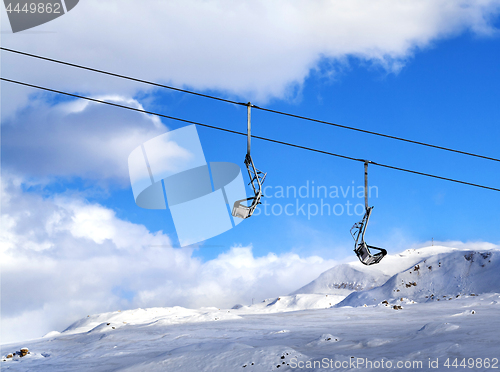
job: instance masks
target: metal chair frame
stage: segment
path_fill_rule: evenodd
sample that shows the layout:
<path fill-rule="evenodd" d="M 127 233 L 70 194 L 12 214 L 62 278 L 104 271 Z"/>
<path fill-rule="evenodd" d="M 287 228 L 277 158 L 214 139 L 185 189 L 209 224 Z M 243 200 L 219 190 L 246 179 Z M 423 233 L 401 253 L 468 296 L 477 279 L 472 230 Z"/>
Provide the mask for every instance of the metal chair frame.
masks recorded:
<path fill-rule="evenodd" d="M 244 163 L 247 169 L 250 181 L 249 183 L 252 187 L 254 193 L 253 197 L 238 200 L 233 204 L 232 215 L 243 219 L 251 217 L 258 205 L 261 204 L 260 200 L 263 195 L 262 192 L 262 185 L 264 182 L 267 174 L 261 171 L 256 168 L 250 153 L 251 147 L 251 104 L 250 101 L 247 105 L 247 153 L 245 157 Z M 250 206 L 244 205 L 251 200 Z"/>
<path fill-rule="evenodd" d="M 378 264 L 387 253 L 385 249 L 367 245 L 364 239 L 366 230 L 373 207 L 368 207 L 368 167 L 369 161 L 365 160 L 364 167 L 365 165 L 365 213 L 362 220 L 354 225 L 351 229 L 350 232 L 355 242 L 355 246 L 354 251 L 361 262 L 366 265 Z M 372 254 L 371 250 L 378 250 L 378 253 Z"/>

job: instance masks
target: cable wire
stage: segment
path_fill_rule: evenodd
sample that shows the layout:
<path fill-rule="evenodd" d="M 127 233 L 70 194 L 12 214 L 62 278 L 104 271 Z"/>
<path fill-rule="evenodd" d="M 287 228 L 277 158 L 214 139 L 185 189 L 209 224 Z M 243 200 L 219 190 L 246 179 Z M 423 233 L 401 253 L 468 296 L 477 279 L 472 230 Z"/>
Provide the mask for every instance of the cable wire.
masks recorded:
<path fill-rule="evenodd" d="M 89 101 L 108 105 L 120 108 L 152 115 L 182 122 L 201 126 L 222 131 L 240 135 L 247 136 L 247 133 L 240 132 L 228 129 L 197 122 L 193 121 L 157 113 L 150 111 L 127 106 L 79 95 L 65 92 L 48 88 L 0 77 L 0 80 L 16 84 L 38 89 L 64 95 Z M 386 168 L 434 178 L 462 184 L 500 192 L 500 189 L 482 185 L 449 178 L 393 166 L 370 161 L 370 164 Z M 288 146 L 314 152 L 360 162 L 364 162 L 367 160 L 347 156 L 295 144 L 259 136 L 252 135 L 253 138 L 263 140 L 269 142 Z"/>
<path fill-rule="evenodd" d="M 261 107 L 255 105 L 251 105 L 253 108 L 267 112 L 323 124 L 373 135 L 419 145 L 433 148 L 479 158 L 493 161 L 500 162 L 500 159 L 446 147 L 400 137 L 385 134 L 378 132 L 372 131 L 326 121 L 303 116 Z M 46 57 L 2 47 L 0 47 L 1 50 L 47 61 L 94 72 L 124 79 L 154 86 L 203 97 L 237 105 L 247 106 L 248 104 L 188 90 L 174 87 L 128 76 L 97 69 L 81 65 Z"/>

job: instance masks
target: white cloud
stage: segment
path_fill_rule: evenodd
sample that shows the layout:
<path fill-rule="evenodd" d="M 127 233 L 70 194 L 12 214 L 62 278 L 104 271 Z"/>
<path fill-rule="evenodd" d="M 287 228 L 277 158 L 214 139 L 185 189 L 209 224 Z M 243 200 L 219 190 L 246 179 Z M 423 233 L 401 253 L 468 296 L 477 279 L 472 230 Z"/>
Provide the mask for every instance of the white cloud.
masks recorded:
<path fill-rule="evenodd" d="M 463 250 L 467 249 L 476 250 L 485 250 L 500 249 L 500 245 L 495 244 L 487 242 L 479 241 L 474 242 L 474 241 L 469 242 L 453 241 L 444 241 L 432 240 L 430 241 L 409 245 L 416 249 L 431 246 L 439 246 L 446 247 L 455 248 Z"/>
<path fill-rule="evenodd" d="M 398 71 L 418 48 L 425 48 L 437 40 L 455 35 L 467 30 L 483 35 L 494 33 L 491 23 L 500 10 L 500 0 L 278 0 L 274 1 L 260 0 L 244 1 L 222 0 L 147 1 L 117 0 L 111 1 L 85 0 L 65 16 L 24 33 L 2 35 L 4 46 L 146 79 L 200 89 L 216 89 L 248 99 L 266 100 L 272 97 L 286 98 L 290 87 L 300 85 L 320 60 L 341 61 L 350 56 L 381 64 L 390 71 Z M 128 96 L 145 86 L 3 52 L 2 75 L 65 90 L 102 94 L 112 92 Z M 25 95 L 34 90 L 3 84 L 8 93 L 3 96 L 4 112 L 8 114 L 26 102 Z M 7 27 L 6 13 L 2 11 L 2 24 Z"/>
<path fill-rule="evenodd" d="M 15 120 L 7 120 L 2 123 L 2 165 L 9 171 L 35 178 L 76 177 L 102 182 L 111 180 L 127 186 L 129 182 L 127 159 L 131 151 L 144 142 L 167 131 L 167 129 L 157 117 L 137 112 L 119 110 L 96 103 L 81 101 L 74 101 L 51 105 L 37 99 L 18 114 Z M 142 105 L 135 100 L 117 96 L 105 96 L 98 99 L 142 109 Z"/>
<path fill-rule="evenodd" d="M 303 257 L 290 253 L 278 255 L 271 253 L 262 257 L 254 257 L 251 247 L 234 247 L 210 261 L 203 262 L 192 256 L 193 249 L 174 249 L 168 236 L 161 232 L 151 233 L 143 226 L 119 219 L 113 211 L 98 204 L 91 204 L 81 199 L 58 196 L 44 198 L 34 193 L 22 192 L 20 182 L 4 174 L 2 185 L 2 223 L 0 259 L 2 263 L 2 343 L 38 337 L 51 330 L 61 330 L 74 321 L 89 314 L 129 308 L 178 305 L 189 307 L 212 306 L 229 307 L 237 303 L 249 304 L 251 301 L 286 294 L 306 284 L 335 263 L 316 256 Z"/>

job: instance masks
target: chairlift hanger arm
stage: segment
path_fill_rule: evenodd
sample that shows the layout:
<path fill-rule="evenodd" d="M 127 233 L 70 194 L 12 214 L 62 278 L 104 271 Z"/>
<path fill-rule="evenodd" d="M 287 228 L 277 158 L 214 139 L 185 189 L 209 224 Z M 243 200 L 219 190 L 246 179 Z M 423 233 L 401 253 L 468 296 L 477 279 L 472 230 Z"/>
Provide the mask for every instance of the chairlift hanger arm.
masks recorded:
<path fill-rule="evenodd" d="M 368 162 L 369 161 L 365 160 L 364 165 L 364 177 L 365 185 L 364 189 L 365 199 L 365 210 L 368 210 Z"/>
<path fill-rule="evenodd" d="M 249 102 L 248 101 L 247 108 L 247 156 L 250 156 L 251 148 L 251 110 L 252 104 Z"/>
<path fill-rule="evenodd" d="M 247 151 L 244 162 L 250 179 L 249 185 L 251 185 L 255 196 L 246 199 L 238 200 L 234 203 L 232 213 L 233 216 L 245 219 L 251 216 L 258 205 L 262 196 L 262 186 L 267 174 L 257 169 L 251 156 L 251 110 L 252 104 L 248 101 L 247 108 Z M 251 206 L 244 205 L 251 200 Z"/>

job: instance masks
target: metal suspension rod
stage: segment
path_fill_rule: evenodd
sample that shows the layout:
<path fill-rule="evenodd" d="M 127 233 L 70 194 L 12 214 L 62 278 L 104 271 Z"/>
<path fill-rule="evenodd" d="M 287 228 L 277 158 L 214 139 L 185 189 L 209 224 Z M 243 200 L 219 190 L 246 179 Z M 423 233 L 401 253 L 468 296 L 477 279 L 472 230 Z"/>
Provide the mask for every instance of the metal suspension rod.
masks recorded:
<path fill-rule="evenodd" d="M 368 206 L 368 165 L 369 161 L 365 160 L 364 164 L 365 174 L 365 208 L 367 211 L 369 207 Z"/>
<path fill-rule="evenodd" d="M 248 157 L 250 155 L 251 147 L 251 106 L 252 106 L 250 102 L 248 102 L 247 107 L 247 153 Z"/>

